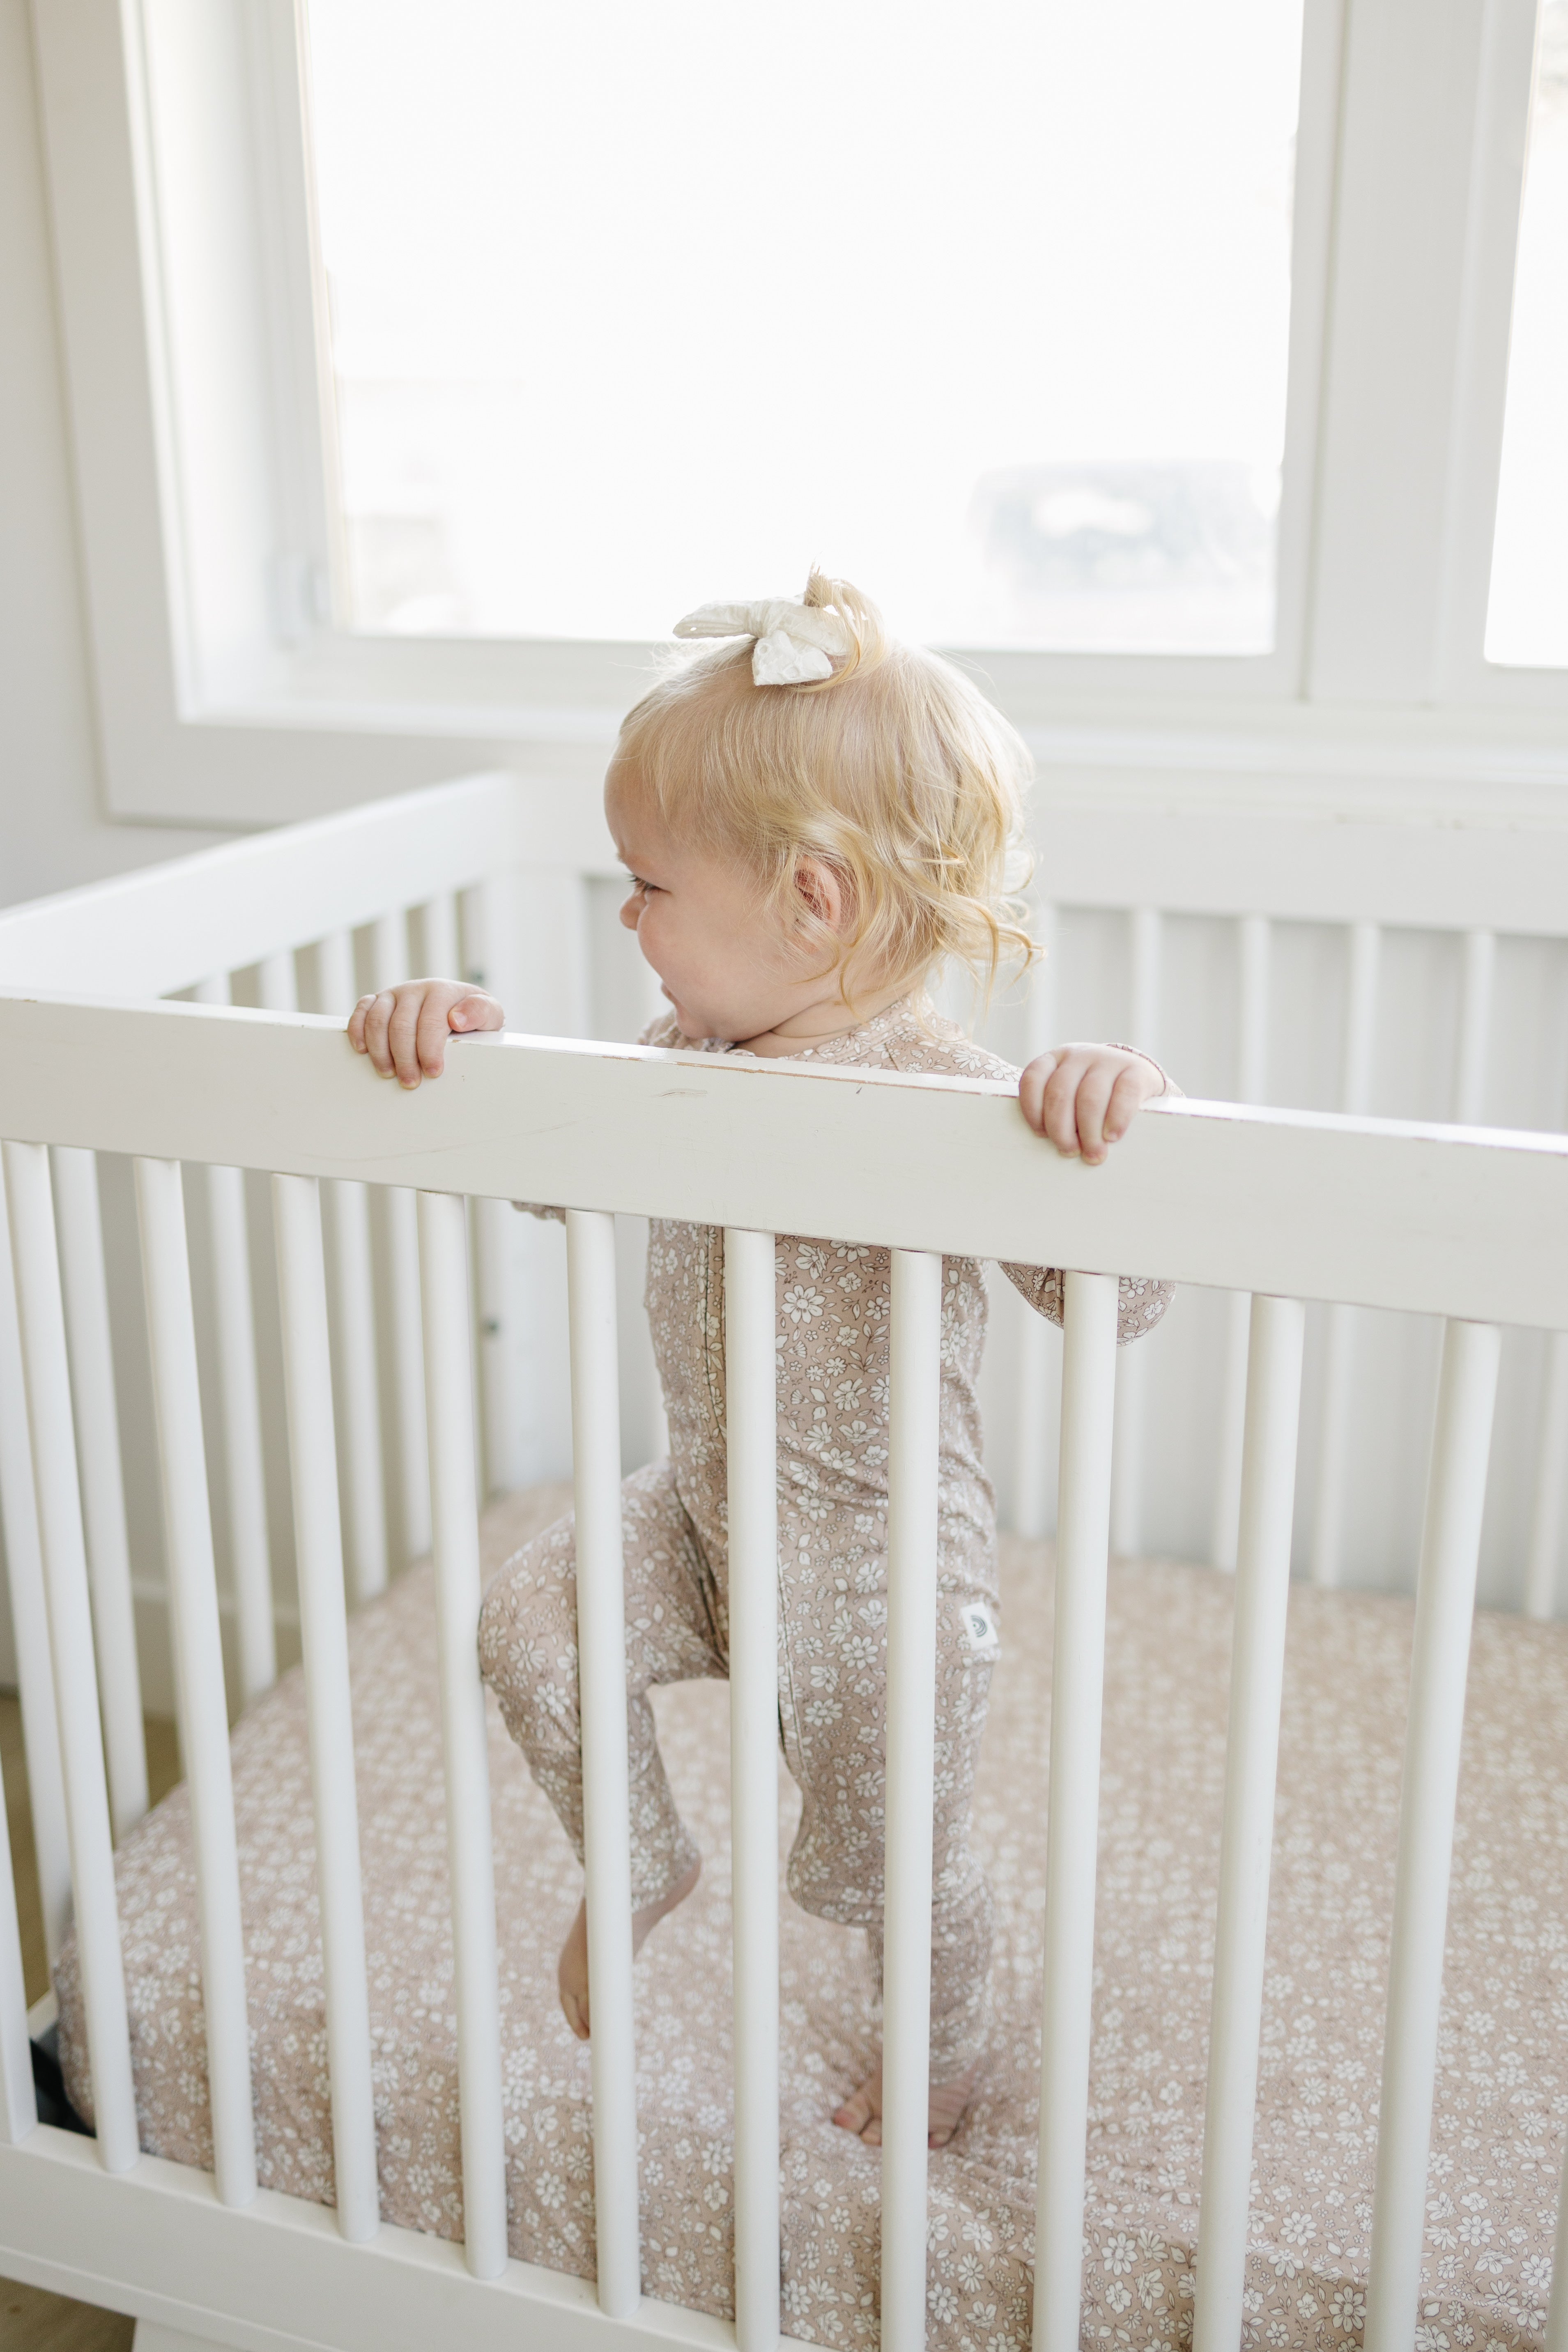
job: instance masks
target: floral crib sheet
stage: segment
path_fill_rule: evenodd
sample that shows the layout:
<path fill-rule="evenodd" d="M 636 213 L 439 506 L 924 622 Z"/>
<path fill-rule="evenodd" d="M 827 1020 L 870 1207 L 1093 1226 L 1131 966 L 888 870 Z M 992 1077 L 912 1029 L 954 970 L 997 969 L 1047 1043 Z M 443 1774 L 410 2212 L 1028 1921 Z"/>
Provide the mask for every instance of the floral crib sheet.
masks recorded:
<path fill-rule="evenodd" d="M 1190 2336 L 1233 1583 L 1213 1570 L 1163 1563 L 1117 1563 L 1110 1579 L 1082 2343 L 1117 2347 L 1180 2345 Z M 1247 2296 L 1247 2341 L 1277 2347 L 1358 2342 L 1364 2313 L 1382 2028 L 1412 1608 L 1406 1601 L 1297 1590 L 1291 1602 Z M 1568 1631 L 1483 1612 L 1476 1622 L 1447 1953 L 1418 2352 L 1499 2352 L 1542 2344 L 1568 2079 Z M 931 2160 L 930 2340 L 938 2352 L 1010 2352 L 1029 2338 L 1050 1672 L 1050 1548 L 1003 1540 L 1004 1637 L 977 1801 L 977 1837 L 998 1902 L 990 2056 L 959 2136 Z M 417 1567 L 350 1623 L 383 2216 L 451 2238 L 462 2234 L 455 2027 L 430 1570 Z M 636 1981 L 645 2292 L 728 2316 L 732 2267 L 726 1690 L 706 1683 L 655 1694 L 671 1781 L 706 1858 L 698 1893 L 649 1939 Z M 553 1960 L 582 1883 L 565 1840 L 490 1705 L 510 2244 L 515 2256 L 588 2277 L 594 2263 L 589 2060 L 559 2015 Z M 332 2161 L 303 1692 L 296 1671 L 247 1711 L 233 1738 L 260 2178 L 267 2187 L 330 2204 Z M 805 1916 L 782 1897 L 784 2292 L 787 2332 L 828 2347 L 876 2345 L 879 2158 L 828 2120 L 874 2051 L 876 2022 L 861 1936 Z M 142 2147 L 181 2162 L 211 2167 L 188 1801 L 178 1789 L 128 1838 L 116 1859 Z M 494 1507 L 483 1528 L 489 1571 L 566 1504 L 563 1489 L 539 1490 Z M 91 2112 L 75 1945 L 58 1967 L 62 2056 L 72 2097 Z M 793 1832 L 797 1803 L 781 1768 L 781 1853 Z"/>

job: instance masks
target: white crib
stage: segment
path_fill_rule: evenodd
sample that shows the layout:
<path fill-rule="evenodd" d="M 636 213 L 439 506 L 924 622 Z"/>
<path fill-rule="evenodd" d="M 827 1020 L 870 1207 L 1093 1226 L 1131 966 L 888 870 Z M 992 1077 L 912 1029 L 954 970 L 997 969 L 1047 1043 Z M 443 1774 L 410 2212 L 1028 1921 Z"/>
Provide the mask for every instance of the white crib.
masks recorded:
<path fill-rule="evenodd" d="M 10 1867 L 0 1884 L 0 2271 L 136 2314 L 143 2352 L 163 2346 L 411 2347 L 515 2336 L 568 2347 L 612 2336 L 764 2351 L 780 2335 L 773 1235 L 780 1231 L 892 1246 L 893 1250 L 882 2338 L 890 2352 L 924 2341 L 935 1436 L 941 1255 L 1054 1263 L 1070 1276 L 1060 1377 L 1056 1624 L 1034 2335 L 1037 2352 L 1069 2352 L 1079 2336 L 1106 1572 L 1113 1512 L 1135 1527 L 1140 1496 L 1136 1375 L 1123 1375 L 1114 1466 L 1116 1274 L 1163 1276 L 1233 1293 L 1227 1402 L 1217 1419 L 1216 1549 L 1238 1572 L 1194 2340 L 1201 2352 L 1231 2352 L 1242 2338 L 1242 2290 L 1306 1301 L 1332 1302 L 1318 1473 L 1319 1575 L 1334 1577 L 1348 1359 L 1360 1307 L 1446 1318 L 1416 1616 L 1365 2343 L 1406 2352 L 1415 2334 L 1461 1712 L 1502 1326 L 1554 1335 L 1541 1395 L 1527 1599 L 1546 1614 L 1560 1539 L 1568 1445 L 1568 1138 L 1370 1121 L 1364 1112 L 1380 923 L 1427 925 L 1464 935 L 1457 1111 L 1479 1108 L 1494 938 L 1568 930 L 1560 837 L 1369 825 L 1352 873 L 1341 828 L 1309 815 L 1187 828 L 1151 813 L 1117 850 L 1128 905 L 1132 1034 L 1154 1035 L 1162 913 L 1201 910 L 1238 926 L 1237 1103 L 1164 1106 L 1100 1170 L 1062 1165 L 1023 1130 L 1005 1089 L 722 1062 L 582 1043 L 584 879 L 613 869 L 597 820 L 484 777 L 238 845 L 0 917 L 0 1104 L 16 1301 L 0 1279 L 0 1465 L 36 1840 L 52 1960 L 75 1913 L 98 2123 L 96 2141 L 37 2123 Z M 615 1217 L 680 1216 L 726 1228 L 735 1987 L 734 2327 L 640 2296 L 618 1486 L 623 1468 Z M 596 2289 L 508 2259 L 496 1960 L 478 1609 L 477 1507 L 515 1466 L 531 1293 L 507 1202 L 517 1196 L 566 1206 L 595 2031 Z M 392 1558 L 433 1547 L 438 1592 L 461 2105 L 462 2248 L 379 2223 L 345 1610 L 384 1585 Z M 269 1174 L 327 1990 L 336 2210 L 257 2190 L 217 1549 L 226 1555 L 232 1687 L 238 1701 L 265 1688 L 278 1670 L 264 1460 L 265 1367 L 258 1370 L 240 1171 Z M 146 1807 L 142 1706 L 94 1153 L 133 1160 L 182 1752 L 193 1799 L 216 2173 L 139 2156 L 110 1846 Z M 1346 1117 L 1265 1109 L 1258 1072 L 1270 917 L 1348 927 Z M 405 1097 L 348 1054 L 341 1022 L 361 981 L 423 967 L 479 969 L 541 1034 L 454 1049 L 447 1078 Z M 1043 824 L 1053 902 L 1102 908 L 1107 824 L 1048 807 Z M 222 1464 L 217 1545 L 203 1441 L 197 1310 L 210 1320 Z M 1038 1430 L 1053 1342 L 1033 1329 L 1014 1365 L 1018 1415 Z M 193 1286 L 184 1184 L 204 1188 L 211 1270 Z M 1044 1512 L 1037 1436 L 1013 1470 L 1015 1516 Z M 1568 2348 L 1568 2259 L 1559 2260 L 1548 2341 Z M 259 1009 L 228 1005 L 229 974 L 254 970 Z M 1042 991 L 1026 1014 L 1040 1036 L 1052 1025 Z"/>

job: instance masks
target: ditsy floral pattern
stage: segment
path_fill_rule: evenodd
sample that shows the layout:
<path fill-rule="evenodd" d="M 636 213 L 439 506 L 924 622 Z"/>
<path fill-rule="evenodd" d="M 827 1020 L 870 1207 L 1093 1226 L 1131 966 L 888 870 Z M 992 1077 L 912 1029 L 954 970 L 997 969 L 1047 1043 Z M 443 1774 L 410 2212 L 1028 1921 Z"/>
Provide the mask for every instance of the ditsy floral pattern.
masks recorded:
<path fill-rule="evenodd" d="M 1291 1596 L 1245 2323 L 1247 2345 L 1327 2352 L 1359 2342 L 1364 2317 L 1384 2004 L 1412 1610 L 1405 1601 L 1297 1590 Z M 1206 1569 L 1124 1563 L 1110 1574 L 1082 2335 L 1085 2347 L 1182 2346 L 1190 2336 L 1233 1583 Z M 1568 1629 L 1483 1613 L 1476 1620 L 1448 1933 L 1418 2332 L 1419 2352 L 1515 2352 L 1542 2346 L 1568 2094 Z M 934 2352 L 1010 2352 L 1028 2342 L 1043 1913 L 1051 1611 L 1049 1548 L 1003 1539 L 1000 1582 L 1006 1625 L 974 1790 L 973 1832 L 997 1910 L 992 2031 L 978 2093 L 952 2147 L 931 2157 L 929 2307 Z M 462 2230 L 455 2043 L 433 1612 L 427 1570 L 415 1570 L 350 1626 L 383 2208 L 387 2220 L 451 2237 Z M 731 2042 L 724 1686 L 710 1679 L 653 1693 L 660 1746 L 680 1811 L 706 1859 L 699 1890 L 650 1939 L 637 1969 L 644 2284 L 650 2295 L 727 2315 L 731 2308 Z M 553 1961 L 582 1884 L 568 1842 L 497 1717 L 490 1731 L 511 2251 L 581 2276 L 594 2267 L 589 2065 L 558 2013 Z M 879 2024 L 863 1937 L 782 1904 L 784 2291 L 788 2332 L 828 2347 L 876 2346 L 879 2158 L 826 2120 L 874 2050 Z M 269 2187 L 331 2202 L 331 2135 L 302 1686 L 294 1673 L 250 1710 L 235 1735 L 234 1758 L 261 2178 Z M 142 2146 L 180 2161 L 211 2166 L 188 1804 L 177 1790 L 124 1843 L 117 1864 Z M 512 1499 L 486 1523 L 490 1569 L 561 1511 L 560 1493 Z M 77 1955 L 68 1945 L 58 1972 L 68 2086 L 89 2108 Z M 781 1840 L 794 1836 L 800 1801 L 781 1774 Z"/>

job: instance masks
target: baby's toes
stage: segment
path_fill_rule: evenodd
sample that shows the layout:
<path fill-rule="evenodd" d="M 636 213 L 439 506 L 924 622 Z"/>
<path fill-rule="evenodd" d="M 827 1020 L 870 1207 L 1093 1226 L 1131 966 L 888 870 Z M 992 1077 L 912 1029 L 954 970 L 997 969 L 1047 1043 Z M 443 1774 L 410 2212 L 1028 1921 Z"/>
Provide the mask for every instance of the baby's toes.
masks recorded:
<path fill-rule="evenodd" d="M 873 2105 L 868 2090 L 863 2087 L 858 2091 L 835 2112 L 832 2119 L 835 2125 L 858 2135 L 863 2135 L 873 2117 Z"/>

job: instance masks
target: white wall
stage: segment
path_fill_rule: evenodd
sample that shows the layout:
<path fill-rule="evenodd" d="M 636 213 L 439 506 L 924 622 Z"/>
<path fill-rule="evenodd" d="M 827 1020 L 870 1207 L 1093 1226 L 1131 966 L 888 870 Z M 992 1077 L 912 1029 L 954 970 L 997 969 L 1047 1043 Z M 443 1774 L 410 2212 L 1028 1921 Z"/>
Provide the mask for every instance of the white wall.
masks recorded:
<path fill-rule="evenodd" d="M 107 823 L 100 813 L 94 722 L 79 582 L 59 352 L 53 300 L 47 215 L 39 144 L 29 17 L 26 0 L 0 0 L 0 904 L 29 898 L 202 845 L 216 835 Z"/>
<path fill-rule="evenodd" d="M 70 484 L 70 467 L 52 287 L 48 224 L 38 137 L 29 17 L 26 0 L 0 0 L 0 904 L 24 899 L 205 845 L 216 835 L 108 823 L 100 812 L 97 751 Z M 145 1473 L 151 1454 L 135 1426 L 127 1429 L 128 1500 L 138 1558 L 153 1567 L 158 1554 L 156 1493 Z M 122 1171 L 106 1170 L 111 1246 L 125 1229 Z M 13 1680 L 9 1612 L 0 1593 L 0 1685 Z M 133 1362 L 121 1362 L 121 1395 L 144 1401 L 147 1384 Z M 130 1317 L 120 1317 L 132 1355 L 142 1342 Z"/>

